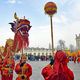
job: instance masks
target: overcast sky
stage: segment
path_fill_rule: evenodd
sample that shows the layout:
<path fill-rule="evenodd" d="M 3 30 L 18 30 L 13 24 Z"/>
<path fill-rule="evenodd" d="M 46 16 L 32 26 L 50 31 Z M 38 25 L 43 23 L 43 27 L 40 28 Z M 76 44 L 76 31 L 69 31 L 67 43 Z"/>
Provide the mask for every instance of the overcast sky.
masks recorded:
<path fill-rule="evenodd" d="M 6 39 L 11 38 L 13 39 L 14 38 L 14 34 L 10 29 L 11 26 L 7 23 L 14 21 L 15 20 L 13 16 L 15 11 L 19 17 L 19 18 L 23 18 L 24 15 L 28 20 L 30 20 L 32 27 L 29 33 L 30 47 L 43 47 L 47 48 L 49 47 L 49 43 L 51 43 L 50 26 L 50 20 L 49 16 L 44 13 L 44 6 L 47 2 L 51 1 L 55 2 L 58 8 L 57 12 L 53 17 L 53 25 L 54 33 L 53 31 L 54 39 L 54 45 L 57 46 L 58 42 L 58 40 L 62 39 L 63 40 L 66 42 L 66 46 L 69 46 L 71 44 L 76 45 L 75 36 L 75 34 L 79 35 L 80 31 L 80 0 L 0 0 L 0 45 L 5 45 L 5 43 Z"/>

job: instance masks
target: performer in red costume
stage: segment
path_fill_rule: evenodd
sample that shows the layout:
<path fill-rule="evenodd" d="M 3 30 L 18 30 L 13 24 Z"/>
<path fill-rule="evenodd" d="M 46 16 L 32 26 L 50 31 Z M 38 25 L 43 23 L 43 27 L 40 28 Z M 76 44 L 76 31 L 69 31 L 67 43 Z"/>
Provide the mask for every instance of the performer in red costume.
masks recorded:
<path fill-rule="evenodd" d="M 18 75 L 19 76 L 15 79 L 18 80 L 30 80 L 30 76 L 32 75 L 32 68 L 30 64 L 26 63 L 27 57 L 26 59 L 26 55 L 22 54 L 20 62 L 16 65 L 15 70 L 15 71 Z"/>
<path fill-rule="evenodd" d="M 75 56 L 73 56 L 73 60 L 75 64 L 76 62 L 77 57 Z"/>
<path fill-rule="evenodd" d="M 62 51 L 60 50 L 56 52 L 54 61 L 53 72 L 52 72 L 47 80 L 74 80 L 74 75 L 72 71 L 68 68 L 66 58 L 67 60 L 66 54 Z"/>
<path fill-rule="evenodd" d="M 77 58 L 77 63 L 80 63 L 80 57 Z"/>
<path fill-rule="evenodd" d="M 3 60 L 1 54 L 0 57 L 0 74 L 1 76 L 1 71 L 3 63 Z"/>
<path fill-rule="evenodd" d="M 3 64 L 3 60 L 1 54 L 0 57 L 0 71 L 1 73 L 1 69 Z"/>
<path fill-rule="evenodd" d="M 41 72 L 42 76 L 43 74 L 44 80 L 48 80 L 49 75 L 53 72 L 53 65 L 54 61 L 55 60 L 51 59 L 50 63 L 45 67 L 42 69 L 42 74 Z"/>
<path fill-rule="evenodd" d="M 15 64 L 15 62 L 12 56 L 10 57 L 5 58 L 3 62 L 3 66 L 1 70 L 2 80 L 13 80 L 13 72 Z"/>

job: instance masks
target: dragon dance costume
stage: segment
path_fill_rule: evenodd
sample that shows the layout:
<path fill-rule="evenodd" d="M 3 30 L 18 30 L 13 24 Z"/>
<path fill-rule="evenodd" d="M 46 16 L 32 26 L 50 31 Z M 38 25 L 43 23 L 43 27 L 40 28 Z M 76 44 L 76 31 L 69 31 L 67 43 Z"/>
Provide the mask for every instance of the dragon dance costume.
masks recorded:
<path fill-rule="evenodd" d="M 15 63 L 14 59 L 13 59 L 9 57 L 10 58 L 5 58 L 3 62 L 2 69 L 1 70 L 2 80 L 13 80 L 13 72 L 15 64 Z"/>
<path fill-rule="evenodd" d="M 23 55 L 23 49 L 28 47 L 29 43 L 29 39 L 28 38 L 29 34 L 28 33 L 31 27 L 30 25 L 30 21 L 26 19 L 25 20 L 25 16 L 24 19 L 19 19 L 16 13 L 14 14 L 14 18 L 17 20 L 15 21 L 9 24 L 11 24 L 11 29 L 14 33 L 15 34 L 14 37 L 13 48 L 11 49 L 15 52 L 22 51 L 22 53 Z M 26 56 L 22 55 L 22 59 L 21 60 L 16 66 L 15 69 L 15 71 L 18 75 L 19 76 L 15 79 L 18 80 L 30 80 L 30 78 L 29 78 L 32 74 L 32 70 L 31 66 L 27 63 L 26 64 Z M 23 61 L 24 59 L 25 61 Z"/>
<path fill-rule="evenodd" d="M 2 79 L 0 80 L 13 80 L 13 72 L 15 64 L 15 62 L 13 58 L 11 49 L 12 49 L 13 40 L 11 39 L 7 39 L 4 50 L 2 57 L 3 56 L 2 66 L 1 71 L 1 77 Z"/>

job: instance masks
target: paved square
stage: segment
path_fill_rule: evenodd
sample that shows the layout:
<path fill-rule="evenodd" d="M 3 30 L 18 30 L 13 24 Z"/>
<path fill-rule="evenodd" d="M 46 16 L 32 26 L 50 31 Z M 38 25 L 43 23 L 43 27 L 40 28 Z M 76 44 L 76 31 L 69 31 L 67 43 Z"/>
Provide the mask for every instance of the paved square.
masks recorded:
<path fill-rule="evenodd" d="M 27 63 L 30 63 L 32 67 L 33 71 L 32 73 L 33 73 L 30 79 L 33 80 L 44 80 L 41 74 L 41 72 L 42 68 L 48 64 L 49 62 L 50 61 L 45 62 L 47 61 L 30 61 Z M 69 62 L 68 67 L 69 65 L 69 67 L 74 73 L 75 79 L 73 80 L 80 80 L 80 64 L 76 63 L 76 64 L 72 62 Z M 14 80 L 16 80 L 17 75 L 16 75 L 14 71 Z"/>

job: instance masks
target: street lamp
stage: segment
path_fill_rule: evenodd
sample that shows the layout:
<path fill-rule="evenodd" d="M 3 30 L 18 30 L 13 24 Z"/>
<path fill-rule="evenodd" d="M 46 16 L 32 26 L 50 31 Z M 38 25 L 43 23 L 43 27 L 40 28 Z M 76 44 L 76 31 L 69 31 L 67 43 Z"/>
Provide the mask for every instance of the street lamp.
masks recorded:
<path fill-rule="evenodd" d="M 57 12 L 57 7 L 55 3 L 53 2 L 49 2 L 45 4 L 44 9 L 45 13 L 49 15 L 50 17 L 51 30 L 51 36 L 52 48 L 52 53 L 54 53 L 54 47 L 53 34 L 53 28 L 52 19 L 53 15 Z"/>

